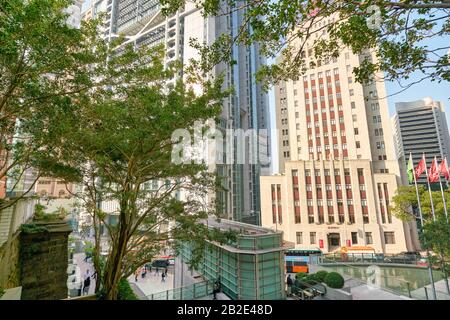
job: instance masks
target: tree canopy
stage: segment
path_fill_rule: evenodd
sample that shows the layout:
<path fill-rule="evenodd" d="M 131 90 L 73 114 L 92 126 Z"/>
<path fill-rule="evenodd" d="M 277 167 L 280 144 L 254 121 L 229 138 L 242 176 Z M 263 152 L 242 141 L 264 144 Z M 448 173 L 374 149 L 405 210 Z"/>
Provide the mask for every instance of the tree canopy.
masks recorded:
<path fill-rule="evenodd" d="M 395 1 L 379 0 L 352 1 L 344 0 L 286 0 L 272 1 L 250 0 L 246 1 L 230 0 L 195 0 L 190 1 L 201 7 L 205 16 L 220 16 L 239 11 L 243 14 L 243 22 L 236 37 L 230 41 L 246 45 L 258 42 L 262 54 L 270 58 L 282 57 L 282 62 L 265 67 L 258 71 L 258 78 L 268 85 L 281 80 L 296 79 L 308 69 L 334 57 L 338 57 L 344 48 L 350 48 L 356 54 L 375 53 L 377 59 L 373 60 L 368 56 L 361 63 L 360 67 L 354 69 L 356 80 L 362 83 L 371 81 L 375 72 L 379 71 L 384 73 L 384 80 L 399 81 L 405 89 L 414 83 L 403 84 L 401 80 L 408 79 L 415 71 L 422 75 L 418 81 L 429 79 L 433 81 L 450 81 L 449 43 L 450 23 L 450 0 L 399 0 Z M 186 3 L 186 0 L 161 0 L 166 13 L 172 13 Z M 225 36 L 218 41 L 224 41 Z"/>

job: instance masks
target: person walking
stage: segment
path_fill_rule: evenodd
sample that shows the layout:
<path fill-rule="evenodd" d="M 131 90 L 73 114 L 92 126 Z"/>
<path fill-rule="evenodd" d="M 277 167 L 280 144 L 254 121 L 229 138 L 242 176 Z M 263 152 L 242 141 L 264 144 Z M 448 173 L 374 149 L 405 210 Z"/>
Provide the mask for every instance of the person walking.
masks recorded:
<path fill-rule="evenodd" d="M 142 269 L 142 274 L 141 275 L 143 279 L 146 277 L 146 273 L 147 273 L 145 265 Z"/>
<path fill-rule="evenodd" d="M 162 276 L 162 278 L 161 282 L 165 282 L 166 273 L 165 275 L 164 271 L 161 276 Z"/>
<path fill-rule="evenodd" d="M 290 274 L 289 274 L 287 278 L 287 295 L 290 296 L 291 296 L 292 290 L 293 281 Z"/>
<path fill-rule="evenodd" d="M 157 267 L 156 266 L 155 275 L 159 275 L 159 268 Z"/>
<path fill-rule="evenodd" d="M 83 295 L 88 295 L 89 291 L 90 284 L 91 280 L 91 275 L 90 277 L 89 268 L 86 272 L 84 279 L 83 286 Z"/>
<path fill-rule="evenodd" d="M 138 278 L 140 271 L 139 267 L 135 272 L 135 282 L 138 282 Z"/>
<path fill-rule="evenodd" d="M 166 278 L 167 276 L 168 270 L 167 266 L 164 271 Z"/>
<path fill-rule="evenodd" d="M 213 288 L 213 300 L 217 300 L 217 293 L 219 293 L 221 289 L 221 287 L 220 276 L 215 282 Z"/>

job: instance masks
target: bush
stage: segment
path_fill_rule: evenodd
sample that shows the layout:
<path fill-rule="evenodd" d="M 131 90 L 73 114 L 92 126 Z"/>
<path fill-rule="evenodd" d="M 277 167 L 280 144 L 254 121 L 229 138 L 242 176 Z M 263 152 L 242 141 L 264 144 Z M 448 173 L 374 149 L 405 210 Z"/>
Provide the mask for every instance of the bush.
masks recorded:
<path fill-rule="evenodd" d="M 328 272 L 324 270 L 321 270 L 316 273 L 315 274 L 316 281 L 320 282 L 324 282 L 325 278 L 328 274 Z"/>
<path fill-rule="evenodd" d="M 303 272 L 298 272 L 297 274 L 296 272 L 295 278 L 298 279 L 302 279 L 308 276 L 308 274 Z"/>
<path fill-rule="evenodd" d="M 335 288 L 338 289 L 343 288 L 344 284 L 344 279 L 339 273 L 335 272 L 329 272 L 325 277 L 324 281 L 327 286 L 331 288 Z"/>
<path fill-rule="evenodd" d="M 133 291 L 129 283 L 126 279 L 122 279 L 119 281 L 118 288 L 118 300 L 139 300 L 138 298 Z"/>

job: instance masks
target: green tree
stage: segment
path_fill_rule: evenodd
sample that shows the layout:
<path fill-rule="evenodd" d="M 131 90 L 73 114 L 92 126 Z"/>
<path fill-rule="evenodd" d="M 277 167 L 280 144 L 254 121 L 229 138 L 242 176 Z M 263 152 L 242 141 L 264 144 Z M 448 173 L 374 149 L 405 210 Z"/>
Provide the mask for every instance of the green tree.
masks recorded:
<path fill-rule="evenodd" d="M 94 221 L 95 241 L 93 258 L 99 280 L 97 288 L 103 292 L 105 299 L 117 299 L 119 281 L 128 277 L 139 267 L 150 261 L 166 247 L 177 245 L 177 241 L 190 241 L 198 248 L 204 248 L 205 239 L 226 241 L 228 235 L 210 231 L 202 222 L 209 214 L 215 214 L 214 206 L 203 203 L 209 192 L 213 191 L 216 185 L 214 174 L 207 172 L 205 164 L 177 163 L 172 161 L 172 148 L 181 140 L 173 138 L 174 130 L 180 128 L 192 131 L 199 123 L 218 116 L 225 93 L 221 92 L 222 78 L 208 80 L 195 73 L 195 67 L 183 70 L 194 83 L 184 83 L 182 79 L 174 80 L 181 70 L 178 64 L 164 66 L 164 48 L 133 47 L 129 45 L 119 47 L 117 52 L 112 54 L 105 63 L 106 74 L 122 80 L 113 85 L 91 89 L 91 96 L 73 106 L 74 110 L 63 118 L 65 131 L 61 131 L 62 141 L 59 146 L 68 159 L 65 165 L 76 168 L 82 178 L 83 190 L 78 196 L 84 201 L 86 209 L 91 213 Z M 100 268 L 100 224 L 108 230 L 110 249 L 103 269 Z M 117 207 L 108 214 L 97 206 L 100 201 L 112 203 Z M 193 263 L 198 262 L 202 251 L 194 249 Z M 183 191 L 187 193 L 186 199 L 178 199 L 176 194 Z M 110 214 L 117 217 L 117 223 L 113 224 L 108 221 Z M 192 87 L 202 87 L 201 93 L 195 93 Z M 46 121 L 36 117 L 35 121 Z"/>
<path fill-rule="evenodd" d="M 65 123 L 61 120 L 71 109 L 73 105 L 89 97 L 89 91 L 93 88 L 113 83 L 115 79 L 105 77 L 100 63 L 106 59 L 108 52 L 106 44 L 99 40 L 97 33 L 98 20 L 83 24 L 82 28 L 76 29 L 67 25 L 67 15 L 62 11 L 72 2 L 68 0 L 8 0 L 1 2 L 0 11 L 0 180 L 8 179 L 9 188 L 14 189 L 23 178 L 26 171 L 35 170 L 35 179 L 27 190 L 23 190 L 25 195 L 32 190 L 37 179 L 41 176 L 52 176 L 72 180 L 79 174 L 72 167 L 64 165 L 65 159 L 58 146 Z M 0 209 L 13 205 L 20 197 L 12 199 L 0 199 Z M 36 121 L 37 117 L 46 121 Z"/>
<path fill-rule="evenodd" d="M 275 58 L 281 55 L 283 59 L 280 63 L 262 68 L 258 73 L 259 79 L 265 81 L 267 85 L 281 80 L 296 79 L 309 68 L 315 66 L 321 61 L 338 57 L 344 47 L 349 47 L 356 54 L 375 52 L 377 58 L 374 62 L 368 55 L 359 68 L 355 68 L 354 73 L 358 82 L 370 82 L 375 71 L 382 71 L 386 80 L 398 80 L 407 79 L 417 70 L 422 76 L 420 80 L 427 79 L 434 81 L 450 81 L 450 75 L 448 51 L 450 48 L 448 38 L 450 27 L 449 11 L 450 2 L 446 0 L 400 0 L 396 1 L 382 0 L 351 1 L 345 0 L 286 0 L 272 1 L 250 0 L 246 1 L 228 0 L 193 0 L 195 4 L 202 8 L 204 16 L 224 16 L 236 11 L 242 12 L 243 16 L 237 35 L 231 42 L 247 45 L 253 43 L 259 43 L 262 55 Z M 189 1 L 183 0 L 161 0 L 165 13 L 172 13 Z M 433 39 L 443 38 L 442 43 L 433 45 Z M 325 30 L 329 36 L 324 35 Z"/>
<path fill-rule="evenodd" d="M 62 13 L 70 0 L 8 0 L 0 5 L 0 110 L 1 148 L 9 159 L 4 159 L 0 178 L 10 175 L 13 168 L 20 168 L 19 177 L 30 167 L 37 171 L 37 176 L 51 176 L 83 185 L 78 195 L 86 209 L 93 216 L 95 235 L 93 258 L 97 275 L 97 289 L 102 291 L 104 299 L 117 299 L 119 282 L 134 272 L 136 268 L 149 261 L 166 246 L 177 246 L 180 241 L 192 241 L 194 255 L 191 262 L 194 266 L 199 261 L 207 240 L 224 242 L 230 238 L 230 234 L 208 229 L 202 222 L 210 213 L 215 213 L 213 205 L 204 205 L 204 198 L 216 188 L 215 175 L 207 171 L 204 164 L 175 163 L 171 161 L 172 147 L 181 140 L 171 138 L 176 128 L 194 130 L 197 121 L 216 119 L 220 112 L 223 98 L 227 92 L 221 92 L 222 77 L 206 77 L 210 66 L 217 63 L 217 57 L 205 51 L 200 54 L 205 58 L 184 67 L 176 63 L 166 65 L 163 47 L 155 48 L 124 46 L 122 38 L 108 43 L 100 37 L 99 21 L 83 22 L 80 29 L 74 29 L 66 25 L 67 15 Z M 101 224 L 108 230 L 110 248 L 106 261 L 101 260 L 100 229 Z M 117 217 L 117 224 L 111 224 L 106 213 L 97 206 L 102 201 L 109 201 L 118 207 L 111 213 Z M 190 196 L 179 200 L 176 193 L 184 190 Z M 13 201 L 2 200 L 3 208 Z M 151 188 L 151 182 L 159 182 L 156 188 Z"/>
<path fill-rule="evenodd" d="M 428 190 L 423 186 L 419 184 L 418 189 L 422 213 L 423 214 L 424 224 L 420 234 L 420 238 L 423 248 L 431 250 L 435 255 L 431 257 L 431 263 L 440 265 L 446 279 L 448 279 L 450 255 L 450 224 L 448 219 L 445 214 L 444 203 L 441 191 L 433 191 L 432 194 L 435 216 L 433 218 L 431 202 Z M 394 215 L 403 220 L 419 219 L 418 206 L 416 191 L 414 186 L 403 186 L 398 188 L 397 192 L 393 198 L 392 211 Z M 450 192 L 447 188 L 444 192 L 445 201 L 447 208 L 447 215 L 450 215 Z M 447 291 L 449 291 L 447 283 Z"/>

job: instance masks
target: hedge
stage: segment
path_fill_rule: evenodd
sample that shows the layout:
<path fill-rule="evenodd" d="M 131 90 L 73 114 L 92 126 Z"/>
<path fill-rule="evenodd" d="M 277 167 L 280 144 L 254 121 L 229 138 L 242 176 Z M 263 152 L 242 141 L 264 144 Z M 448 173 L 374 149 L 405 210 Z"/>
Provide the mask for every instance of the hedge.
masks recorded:
<path fill-rule="evenodd" d="M 327 274 L 324 280 L 325 284 L 331 288 L 335 288 L 338 289 L 343 288 L 344 284 L 344 279 L 339 273 L 335 272 L 331 272 Z"/>

